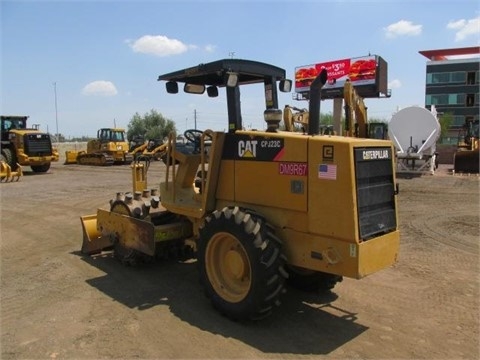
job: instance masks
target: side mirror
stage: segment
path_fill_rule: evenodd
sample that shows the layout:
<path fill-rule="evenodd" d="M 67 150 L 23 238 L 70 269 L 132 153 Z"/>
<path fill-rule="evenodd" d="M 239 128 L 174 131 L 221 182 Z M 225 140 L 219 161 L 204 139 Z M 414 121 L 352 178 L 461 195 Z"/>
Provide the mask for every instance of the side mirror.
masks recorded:
<path fill-rule="evenodd" d="M 212 86 L 214 85 L 207 87 L 207 93 L 209 97 L 217 97 L 218 95 L 218 90 L 217 86 Z"/>
<path fill-rule="evenodd" d="M 185 83 L 184 88 L 184 92 L 194 94 L 203 94 L 205 91 L 205 85 L 202 85 Z"/>
<path fill-rule="evenodd" d="M 292 88 L 292 81 L 288 79 L 283 79 L 285 80 L 281 80 L 279 84 L 279 88 L 281 92 L 290 92 Z"/>
<path fill-rule="evenodd" d="M 178 93 L 178 86 L 177 82 L 172 81 L 168 81 L 166 84 L 166 87 L 167 93 L 174 94 Z"/>

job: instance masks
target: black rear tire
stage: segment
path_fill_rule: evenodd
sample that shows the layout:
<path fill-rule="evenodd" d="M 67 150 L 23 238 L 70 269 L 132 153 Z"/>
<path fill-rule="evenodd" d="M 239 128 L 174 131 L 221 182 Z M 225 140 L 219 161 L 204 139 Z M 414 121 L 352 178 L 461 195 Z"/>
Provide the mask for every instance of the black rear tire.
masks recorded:
<path fill-rule="evenodd" d="M 33 164 L 31 167 L 34 172 L 39 173 L 43 173 L 47 172 L 50 168 L 51 163 L 47 163 L 47 164 L 33 166 Z"/>
<path fill-rule="evenodd" d="M 285 280 L 288 275 L 284 269 L 285 259 L 281 252 L 280 242 L 273 233 L 273 228 L 266 223 L 261 217 L 237 207 L 227 207 L 220 211 L 216 210 L 206 218 L 204 225 L 200 230 L 200 235 L 197 257 L 200 279 L 203 284 L 207 296 L 218 311 L 233 320 L 255 320 L 263 318 L 271 313 L 274 307 L 280 305 L 280 297 L 285 291 Z"/>
<path fill-rule="evenodd" d="M 15 171 L 17 167 L 16 160 L 14 154 L 11 149 L 7 148 L 3 148 L 5 149 L 2 149 L 1 154 L 3 158 L 3 162 L 4 161 L 10 166 L 13 171 Z"/>

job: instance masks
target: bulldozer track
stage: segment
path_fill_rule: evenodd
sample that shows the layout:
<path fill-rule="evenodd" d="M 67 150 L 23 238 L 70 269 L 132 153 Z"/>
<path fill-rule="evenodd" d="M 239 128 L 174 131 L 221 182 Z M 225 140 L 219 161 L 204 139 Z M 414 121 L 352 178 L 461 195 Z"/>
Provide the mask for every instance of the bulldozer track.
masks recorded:
<path fill-rule="evenodd" d="M 114 158 L 110 155 L 105 153 L 101 154 L 90 154 L 84 153 L 86 154 L 79 155 L 77 159 L 78 164 L 83 165 L 104 166 L 110 166 L 114 164 Z"/>

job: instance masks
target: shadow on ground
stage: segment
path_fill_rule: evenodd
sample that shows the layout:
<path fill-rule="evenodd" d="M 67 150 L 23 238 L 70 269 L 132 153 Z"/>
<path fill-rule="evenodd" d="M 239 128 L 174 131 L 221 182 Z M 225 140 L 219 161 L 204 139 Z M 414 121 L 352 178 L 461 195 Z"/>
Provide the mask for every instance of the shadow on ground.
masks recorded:
<path fill-rule="evenodd" d="M 234 338 L 265 353 L 328 354 L 366 331 L 367 327 L 357 323 L 356 314 L 333 305 L 337 297 L 335 293 L 319 294 L 305 293 L 289 288 L 283 299 L 282 305 L 268 318 L 257 322 L 234 322 L 224 317 L 214 310 L 209 301 L 204 295 L 197 274 L 196 263 L 160 262 L 140 267 L 126 267 L 121 264 L 108 253 L 92 258 L 75 252 L 87 263 L 103 271 L 106 275 L 86 280 L 88 284 L 102 292 L 114 300 L 132 309 L 143 311 L 159 305 L 168 306 L 171 312 L 180 319 L 202 330 L 228 338 Z"/>

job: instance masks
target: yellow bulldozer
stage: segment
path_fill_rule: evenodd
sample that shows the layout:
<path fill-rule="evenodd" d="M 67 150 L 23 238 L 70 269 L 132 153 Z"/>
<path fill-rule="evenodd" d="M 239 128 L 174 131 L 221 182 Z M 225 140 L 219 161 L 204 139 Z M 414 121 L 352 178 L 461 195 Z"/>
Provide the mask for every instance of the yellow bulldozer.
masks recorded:
<path fill-rule="evenodd" d="M 97 138 L 87 141 L 87 151 L 76 151 L 72 150 L 66 151 L 66 157 L 65 164 L 74 164 L 100 166 L 108 166 L 116 164 L 131 164 L 133 160 L 133 156 L 129 151 L 129 144 L 125 137 L 125 130 L 121 128 L 102 128 L 97 131 Z"/>
<path fill-rule="evenodd" d="M 480 152 L 479 143 L 479 119 L 475 120 L 467 120 L 459 134 L 457 150 L 454 154 L 454 173 L 479 173 Z"/>
<path fill-rule="evenodd" d="M 80 217 L 83 230 L 82 254 L 92 256 L 109 250 L 124 263 L 135 264 L 175 254 L 195 257 L 204 291 L 219 312 L 234 320 L 260 319 L 270 314 L 281 302 L 287 283 L 304 290 L 329 291 L 345 277 L 359 279 L 390 266 L 397 261 L 400 238 L 397 215 L 397 187 L 394 172 L 394 149 L 391 141 L 319 135 L 320 92 L 328 77 L 325 70 L 310 85 L 309 126 L 307 134 L 278 130 L 283 115 L 278 103 L 278 91 L 289 92 L 292 82 L 285 78 L 285 70 L 270 64 L 242 59 L 223 59 L 158 76 L 169 94 L 177 94 L 181 83 L 186 93 L 216 97 L 220 88 L 225 88 L 228 111 L 228 132 L 191 130 L 184 134 L 194 145 L 191 153 L 176 150 L 176 134 L 171 134 L 167 142 L 166 172 L 158 187 L 148 188 L 141 168 L 135 163 L 133 169 L 134 190 L 116 194 L 105 208 L 99 208 L 95 214 Z M 242 130 L 240 87 L 259 83 L 264 85 L 266 131 Z"/>

